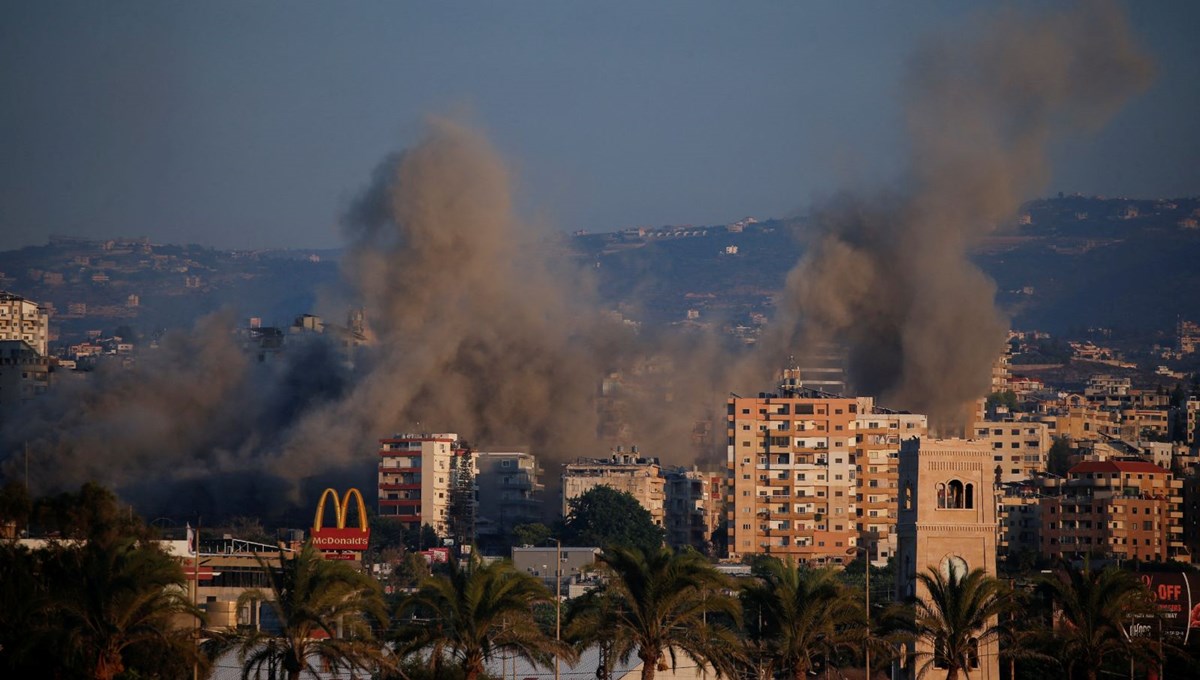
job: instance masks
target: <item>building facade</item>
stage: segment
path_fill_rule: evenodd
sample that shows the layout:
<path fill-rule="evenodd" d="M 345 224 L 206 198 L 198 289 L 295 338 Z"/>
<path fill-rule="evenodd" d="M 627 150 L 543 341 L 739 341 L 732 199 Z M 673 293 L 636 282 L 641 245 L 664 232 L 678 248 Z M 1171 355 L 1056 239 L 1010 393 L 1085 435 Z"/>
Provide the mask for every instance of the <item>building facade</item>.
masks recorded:
<path fill-rule="evenodd" d="M 721 520 L 720 507 L 723 502 L 722 486 L 723 474 L 704 471 L 694 468 L 674 468 L 665 471 L 665 526 L 667 544 L 675 548 L 690 546 L 705 554 L 713 554 L 711 539 Z M 714 494 L 714 477 L 719 479 Z"/>
<path fill-rule="evenodd" d="M 899 461 L 900 507 L 897 527 L 898 541 L 897 592 L 900 597 L 928 598 L 928 593 L 916 578 L 918 573 L 927 573 L 930 568 L 939 570 L 945 578 L 952 572 L 963 574 L 980 567 L 993 577 L 996 573 L 996 510 L 993 494 L 992 452 L 987 442 L 973 440 L 913 438 L 903 442 Z M 982 680 L 995 680 L 999 677 L 998 646 L 995 640 L 981 642 L 972 668 L 966 669 L 970 677 Z M 909 651 L 928 656 L 933 650 L 926 642 L 919 641 L 909 644 Z M 901 669 L 903 677 L 912 678 L 924 660 L 919 656 L 917 663 Z"/>
<path fill-rule="evenodd" d="M 1088 555 L 1146 561 L 1191 560 L 1183 538 L 1183 481 L 1175 479 L 1172 473 L 1149 462 L 1134 460 L 1083 461 L 1069 470 L 1066 479 L 1045 488 L 1047 496 L 1040 499 L 1042 523 L 1039 552 L 1046 557 L 1071 557 Z"/>
<path fill-rule="evenodd" d="M 9 292 L 0 291 L 0 340 L 24 341 L 43 357 L 48 355 L 49 326 L 47 310 L 36 303 Z"/>
<path fill-rule="evenodd" d="M 542 494 L 544 487 L 541 481 L 543 472 L 534 456 L 526 451 L 517 450 L 503 451 L 475 451 L 474 458 L 478 474 L 476 481 L 478 506 L 477 519 L 478 535 L 481 543 L 493 537 L 499 542 L 506 542 L 513 529 L 517 525 L 544 521 Z"/>
<path fill-rule="evenodd" d="M 665 526 L 665 481 L 657 458 L 641 457 L 635 446 L 630 452 L 626 452 L 620 446 L 607 459 L 580 458 L 563 466 L 562 481 L 562 512 L 565 517 L 569 510 L 569 501 L 584 494 L 596 486 L 607 486 L 617 491 L 630 493 L 649 513 L 656 526 Z"/>
<path fill-rule="evenodd" d="M 997 483 L 1010 483 L 1028 479 L 1046 470 L 1051 440 L 1049 427 L 1041 422 L 1018 420 L 988 421 L 977 422 L 974 427 L 974 439 L 987 441 L 991 449 Z"/>
<path fill-rule="evenodd" d="M 433 434 L 402 434 L 380 440 L 378 471 L 378 515 L 402 522 L 408 530 L 420 530 L 422 525 L 428 524 L 441 536 L 462 535 L 465 531 L 463 525 L 466 520 L 474 522 L 474 458 L 469 448 L 453 433 Z"/>

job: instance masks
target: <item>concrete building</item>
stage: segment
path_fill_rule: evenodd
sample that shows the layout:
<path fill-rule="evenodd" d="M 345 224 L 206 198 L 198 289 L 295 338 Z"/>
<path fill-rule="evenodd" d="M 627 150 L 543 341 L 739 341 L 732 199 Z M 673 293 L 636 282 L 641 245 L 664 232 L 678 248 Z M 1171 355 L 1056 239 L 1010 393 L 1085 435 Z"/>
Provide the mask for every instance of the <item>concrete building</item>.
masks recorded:
<path fill-rule="evenodd" d="M 905 440 L 900 451 L 899 480 L 901 497 L 897 527 L 898 543 L 897 592 L 900 597 L 914 596 L 924 598 L 929 595 L 915 577 L 933 567 L 947 576 L 952 572 L 963 574 L 980 567 L 993 577 L 996 573 L 996 508 L 993 496 L 992 450 L 987 442 L 971 440 L 914 438 Z M 980 680 L 995 680 L 999 677 L 998 644 L 994 640 L 980 643 L 975 666 L 967 670 L 970 677 Z M 907 649 L 928 655 L 934 650 L 926 642 L 916 642 Z M 913 678 L 923 659 L 915 665 L 899 669 L 904 677 Z"/>
<path fill-rule="evenodd" d="M 987 441 L 992 453 L 994 474 L 998 483 L 1010 483 L 1028 479 L 1046 470 L 1049 450 L 1052 443 L 1049 428 L 1045 423 L 1021 420 L 987 421 L 976 422 L 973 429 L 975 439 Z"/>
<path fill-rule="evenodd" d="M 51 385 L 52 371 L 50 360 L 46 355 L 38 353 L 29 343 L 23 340 L 0 340 L 0 420 L 6 418 L 13 410 L 45 393 Z"/>
<path fill-rule="evenodd" d="M 669 469 L 665 473 L 665 518 L 666 538 L 667 544 L 675 548 L 689 546 L 705 554 L 712 554 L 711 537 L 722 519 L 724 474 L 702 471 L 694 467 Z"/>
<path fill-rule="evenodd" d="M 0 340 L 24 341 L 41 356 L 48 356 L 49 327 L 47 311 L 36 303 L 9 292 L 0 291 Z"/>
<path fill-rule="evenodd" d="M 469 511 L 471 524 L 474 520 L 474 480 L 477 472 L 471 450 L 453 433 L 432 434 L 398 434 L 380 441 L 378 471 L 378 515 L 402 521 L 408 530 L 418 530 L 427 523 L 441 536 L 451 536 L 464 533 L 452 513 Z"/>
<path fill-rule="evenodd" d="M 1083 461 L 1070 469 L 1065 480 L 1046 487 L 1046 493 L 1054 495 L 1040 499 L 1042 523 L 1040 542 L 1040 554 L 1051 557 L 1090 555 L 1148 561 L 1191 560 L 1183 539 L 1183 481 L 1175 479 L 1172 473 L 1151 463 L 1139 460 Z"/>
<path fill-rule="evenodd" d="M 927 435 L 928 424 L 926 415 L 893 412 L 875 407 L 871 398 L 861 397 L 859 401 L 859 413 L 856 423 L 855 469 L 857 474 L 856 511 L 859 545 L 866 549 L 868 558 L 878 566 L 884 566 L 896 552 L 897 542 L 895 531 L 898 503 L 898 457 L 903 439 Z"/>
<path fill-rule="evenodd" d="M 595 576 L 591 571 L 602 551 L 599 547 L 560 547 L 552 545 L 540 547 L 512 547 L 512 560 L 515 568 L 540 579 L 552 593 L 561 586 L 561 594 L 566 598 L 580 596 Z"/>
<path fill-rule="evenodd" d="M 626 452 L 619 446 L 607 459 L 580 458 L 563 466 L 562 481 L 562 512 L 565 517 L 569 509 L 568 502 L 597 486 L 607 486 L 618 491 L 630 493 L 650 514 L 655 524 L 661 527 L 665 524 L 665 481 L 657 458 L 641 457 L 634 446 L 630 452 Z"/>
<path fill-rule="evenodd" d="M 478 474 L 476 478 L 478 508 L 477 515 L 477 534 L 481 543 L 505 543 L 516 525 L 544 521 L 542 492 L 545 488 L 541 482 L 543 471 L 532 454 L 522 450 L 475 451 L 474 458 Z"/>
<path fill-rule="evenodd" d="M 785 396 L 761 394 L 757 397 L 732 396 L 727 403 L 727 461 L 729 480 L 727 489 L 728 553 L 732 560 L 757 553 L 792 557 L 802 562 L 817 564 L 849 562 L 858 541 L 855 462 L 856 428 L 859 404 L 855 398 L 827 397 L 804 391 Z"/>

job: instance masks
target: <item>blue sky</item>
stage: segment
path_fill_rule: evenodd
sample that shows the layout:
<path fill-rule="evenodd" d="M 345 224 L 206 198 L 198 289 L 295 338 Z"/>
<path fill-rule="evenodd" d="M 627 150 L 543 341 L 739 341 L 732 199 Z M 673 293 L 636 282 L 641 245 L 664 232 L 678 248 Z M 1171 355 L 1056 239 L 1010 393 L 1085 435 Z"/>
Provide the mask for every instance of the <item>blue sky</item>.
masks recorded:
<path fill-rule="evenodd" d="M 905 60 L 923 36 L 960 27 L 987 2 L 871 2 L 651 3 L 211 2 L 2 2 L 0 8 L 0 249 L 42 243 L 50 233 L 92 237 L 146 235 L 159 242 L 190 242 L 226 248 L 339 246 L 338 217 L 384 155 L 417 141 L 428 114 L 466 118 L 490 137 L 513 169 L 522 214 L 565 230 L 605 231 L 636 225 L 724 223 L 745 216 L 785 216 L 840 188 L 868 186 L 896 175 L 906 157 L 902 113 Z M 1200 194 L 1200 53 L 1195 36 L 1200 11 L 1193 2 L 1130 3 L 1131 23 L 1159 67 L 1155 84 L 1098 134 L 1059 143 L 1053 190 L 1148 197 Z"/>

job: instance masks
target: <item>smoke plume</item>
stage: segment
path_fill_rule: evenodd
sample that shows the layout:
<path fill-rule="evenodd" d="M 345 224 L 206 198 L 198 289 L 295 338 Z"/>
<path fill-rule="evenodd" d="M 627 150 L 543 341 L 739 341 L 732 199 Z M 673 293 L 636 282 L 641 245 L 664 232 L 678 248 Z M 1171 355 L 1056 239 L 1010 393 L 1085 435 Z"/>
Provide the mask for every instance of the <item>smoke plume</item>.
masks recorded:
<path fill-rule="evenodd" d="M 1047 157 L 1052 139 L 1103 123 L 1123 102 L 1147 84 L 1152 70 L 1148 58 L 1136 47 L 1120 13 L 1109 3 L 1087 3 L 1072 11 L 1033 17 L 1009 13 L 991 17 L 973 30 L 933 41 L 914 58 L 907 84 L 907 123 L 911 140 L 911 165 L 897 190 L 869 196 L 847 193 L 831 199 L 811 217 L 808 252 L 787 278 L 776 342 L 802 345 L 831 338 L 848 346 L 852 381 L 860 392 L 878 395 L 896 407 L 929 414 L 933 425 L 944 431 L 962 431 L 970 402 L 987 394 L 991 366 L 1002 349 L 1008 322 L 994 305 L 994 283 L 966 256 L 969 248 L 1013 216 L 1021 203 L 1045 189 L 1051 173 Z"/>

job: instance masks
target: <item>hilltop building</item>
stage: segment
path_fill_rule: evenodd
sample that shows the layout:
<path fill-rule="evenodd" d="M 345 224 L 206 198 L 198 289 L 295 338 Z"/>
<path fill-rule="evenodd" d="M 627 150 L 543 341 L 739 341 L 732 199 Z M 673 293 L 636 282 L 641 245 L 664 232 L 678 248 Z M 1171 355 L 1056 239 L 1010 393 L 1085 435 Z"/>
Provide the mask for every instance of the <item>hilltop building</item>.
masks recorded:
<path fill-rule="evenodd" d="M 8 292 L 0 291 L 0 340 L 24 341 L 43 358 L 48 355 L 49 324 L 47 310 L 34 302 Z"/>
<path fill-rule="evenodd" d="M 419 434 L 409 433 L 380 440 L 378 471 L 378 516 L 400 520 L 409 531 L 418 530 L 427 523 L 441 536 L 449 536 L 458 541 L 470 541 L 474 534 L 475 508 L 474 481 L 477 475 L 472 450 L 455 433 Z"/>
<path fill-rule="evenodd" d="M 619 446 L 607 459 L 583 458 L 564 465 L 562 476 L 562 510 L 564 517 L 568 512 L 568 502 L 597 486 L 607 486 L 621 492 L 628 492 L 644 507 L 648 510 L 655 524 L 662 527 L 665 520 L 665 481 L 657 458 L 642 457 L 634 446 L 629 453 Z"/>

